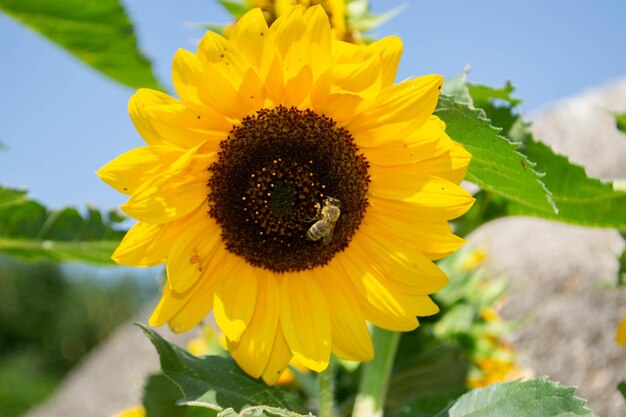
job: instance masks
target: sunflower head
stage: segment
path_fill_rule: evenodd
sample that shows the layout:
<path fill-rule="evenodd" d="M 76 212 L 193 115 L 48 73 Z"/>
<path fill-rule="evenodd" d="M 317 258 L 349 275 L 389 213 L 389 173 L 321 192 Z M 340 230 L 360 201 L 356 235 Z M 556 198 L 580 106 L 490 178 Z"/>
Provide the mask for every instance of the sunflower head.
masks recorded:
<path fill-rule="evenodd" d="M 179 50 L 173 60 L 173 82 L 179 98 L 141 88 L 130 100 L 129 113 L 146 144 L 115 159 L 97 172 L 104 181 L 130 197 L 121 209 L 137 220 L 112 257 L 123 265 L 150 266 L 166 263 L 167 281 L 160 301 L 149 321 L 152 326 L 167 324 L 176 332 L 190 330 L 211 311 L 224 334 L 229 351 L 240 366 L 252 376 L 274 384 L 292 358 L 317 372 L 326 369 L 331 353 L 349 360 L 370 360 L 374 354 L 366 321 L 390 330 L 406 331 L 418 326 L 417 316 L 433 315 L 439 310 L 428 296 L 447 283 L 446 275 L 432 262 L 460 248 L 463 241 L 452 234 L 447 221 L 467 212 L 474 199 L 460 187 L 471 155 L 446 135 L 444 123 L 432 114 L 438 99 L 442 78 L 433 74 L 393 84 L 403 45 L 393 36 L 362 47 L 333 39 L 328 13 L 320 5 L 306 9 L 295 7 L 278 17 L 269 28 L 261 8 L 248 12 L 233 26 L 228 40 L 208 31 L 195 53 Z"/>

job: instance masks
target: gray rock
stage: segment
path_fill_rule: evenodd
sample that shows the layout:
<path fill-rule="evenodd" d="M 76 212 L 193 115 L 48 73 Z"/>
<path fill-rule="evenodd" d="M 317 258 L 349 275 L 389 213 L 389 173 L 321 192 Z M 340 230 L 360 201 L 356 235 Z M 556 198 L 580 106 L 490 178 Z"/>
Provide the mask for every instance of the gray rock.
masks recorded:
<path fill-rule="evenodd" d="M 530 322 L 512 335 L 512 342 L 519 354 L 521 365 L 533 369 L 536 375 L 546 375 L 564 385 L 580 387 L 577 395 L 588 400 L 588 406 L 601 417 L 622 417 L 626 415 L 626 403 L 616 389 L 616 385 L 626 376 L 626 348 L 617 346 L 614 339 L 617 326 L 626 311 L 626 288 L 614 289 L 618 265 L 617 258 L 625 246 L 623 240 L 615 230 L 584 228 L 537 219 L 509 217 L 485 225 L 470 236 L 472 243 L 485 242 L 490 248 L 490 264 L 510 279 L 510 291 L 502 312 L 503 317 L 509 319 L 528 318 Z"/>

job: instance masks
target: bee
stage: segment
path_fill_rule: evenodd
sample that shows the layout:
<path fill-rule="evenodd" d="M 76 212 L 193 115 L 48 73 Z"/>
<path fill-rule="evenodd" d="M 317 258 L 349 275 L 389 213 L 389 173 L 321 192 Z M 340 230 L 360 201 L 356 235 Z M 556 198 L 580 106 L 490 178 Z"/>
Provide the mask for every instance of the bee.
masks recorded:
<path fill-rule="evenodd" d="M 316 204 L 317 210 L 317 220 L 309 229 L 306 235 L 307 239 L 314 241 L 321 239 L 324 244 L 330 243 L 337 222 L 340 215 L 339 200 L 332 197 L 328 197 L 324 200 L 324 204 L 323 208 L 319 203 Z"/>

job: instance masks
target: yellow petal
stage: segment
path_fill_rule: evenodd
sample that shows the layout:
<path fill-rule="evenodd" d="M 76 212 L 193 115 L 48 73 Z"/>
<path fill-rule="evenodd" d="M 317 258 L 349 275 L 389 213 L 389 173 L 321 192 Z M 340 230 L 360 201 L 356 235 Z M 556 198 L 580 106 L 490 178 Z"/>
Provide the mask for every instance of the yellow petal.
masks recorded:
<path fill-rule="evenodd" d="M 165 262 L 173 244 L 182 231 L 207 219 L 208 215 L 204 209 L 199 209 L 187 216 L 172 222 L 160 225 L 156 225 L 139 222 L 128 231 L 120 244 L 112 256 L 112 259 L 119 264 L 131 266 L 154 266 Z"/>
<path fill-rule="evenodd" d="M 147 181 L 163 168 L 163 164 L 158 152 L 154 146 L 145 146 L 147 147 L 136 148 L 121 155 L 110 162 L 97 171 L 97 175 L 106 183 L 118 191 L 128 195 L 132 194 L 141 184 Z M 178 157 L 183 152 L 178 152 Z"/>
<path fill-rule="evenodd" d="M 168 253 L 171 246 L 172 241 L 160 241 L 160 237 L 168 225 L 155 225 L 139 222 L 128 231 L 120 244 L 111 257 L 117 264 L 132 266 L 154 266 L 165 262 Z"/>
<path fill-rule="evenodd" d="M 626 317 L 624 317 L 620 323 L 617 330 L 616 337 L 616 342 L 621 345 L 626 345 Z"/>
<path fill-rule="evenodd" d="M 370 169 L 371 182 L 367 194 L 376 199 L 398 200 L 418 205 L 427 210 L 441 210 L 449 220 L 465 213 L 472 205 L 475 200 L 471 194 L 458 185 L 446 180 L 432 176 L 421 176 L 404 169 L 381 168 L 373 166 Z"/>
<path fill-rule="evenodd" d="M 213 107 L 232 117 L 241 118 L 247 115 L 253 110 L 258 109 L 263 105 L 265 98 L 265 90 L 255 69 L 241 52 L 230 42 L 214 32 L 208 31 L 198 45 L 197 56 L 204 65 L 204 72 L 210 82 L 210 91 L 203 92 L 210 101 Z M 234 105 L 244 106 L 239 109 L 231 109 L 226 113 L 222 107 L 226 104 L 229 108 Z"/>
<path fill-rule="evenodd" d="M 277 332 L 279 312 L 279 288 L 275 277 L 263 271 L 254 278 L 258 281 L 258 289 L 256 293 L 255 314 L 238 342 L 227 339 L 228 350 L 242 369 L 254 378 L 260 377 L 266 368 L 273 352 L 275 336 Z M 240 291 L 245 288 L 242 284 Z M 245 292 L 249 292 L 246 287 Z"/>
<path fill-rule="evenodd" d="M 172 221 L 182 217 L 193 211 L 205 201 L 207 193 L 206 181 L 199 181 L 193 177 L 171 178 L 161 178 L 157 177 L 154 181 L 146 183 L 136 191 L 124 205 L 120 207 L 123 212 L 132 217 L 144 222 L 154 224 L 160 224 Z"/>
<path fill-rule="evenodd" d="M 269 69 L 265 75 L 265 84 L 267 91 L 268 100 L 272 102 L 272 107 L 277 106 L 283 103 L 283 97 L 285 93 L 284 81 L 281 67 L 280 58 L 277 56 L 272 55 L 271 60 L 268 64 Z"/>
<path fill-rule="evenodd" d="M 150 326 L 157 327 L 166 323 L 175 314 L 179 311 L 191 300 L 193 295 L 197 294 L 197 291 L 192 291 L 182 294 L 174 292 L 168 285 L 165 285 L 162 291 L 161 297 L 159 302 L 149 319 L 148 323 Z"/>
<path fill-rule="evenodd" d="M 207 80 L 206 76 L 204 72 L 204 67 L 196 55 L 188 51 L 182 49 L 178 49 L 174 56 L 172 64 L 172 80 L 176 91 L 184 103 L 209 104 L 202 96 L 201 91 L 207 88 L 206 84 Z"/>
<path fill-rule="evenodd" d="M 330 24 L 326 13 L 321 5 L 316 5 L 307 9 L 303 16 L 306 27 L 307 36 L 309 40 L 310 56 L 310 66 L 313 78 L 316 79 L 330 67 L 331 47 L 331 41 L 332 37 Z"/>
<path fill-rule="evenodd" d="M 359 230 L 352 240 L 350 247 L 363 256 L 362 261 L 371 265 L 378 275 L 385 278 L 388 288 L 396 292 L 408 294 L 421 295 L 431 294 L 443 288 L 448 283 L 448 278 L 442 270 L 418 251 L 410 249 L 396 242 L 392 239 L 379 240 L 381 233 L 372 234 L 369 227 L 367 231 Z M 381 231 L 380 225 L 370 229 Z"/>
<path fill-rule="evenodd" d="M 380 327 L 397 331 L 407 331 L 415 329 L 419 324 L 413 312 L 412 305 L 415 301 L 415 296 L 409 296 L 392 291 L 381 280 L 381 275 L 366 263 L 353 260 L 349 256 L 335 258 L 336 262 L 343 268 L 345 272 L 352 280 L 359 293 L 357 297 L 367 320 Z M 331 261 L 330 267 L 334 266 Z"/>
<path fill-rule="evenodd" d="M 374 353 L 372 341 L 360 306 L 354 297 L 356 289 L 349 279 L 331 268 L 316 268 L 315 273 L 316 278 L 328 300 L 333 300 L 328 303 L 331 326 L 333 351 L 339 358 L 356 361 L 368 361 L 373 359 Z"/>
<path fill-rule="evenodd" d="M 432 223 L 425 223 L 416 219 L 408 219 L 398 216 L 389 215 L 372 207 L 367 213 L 359 230 L 364 234 L 379 241 L 383 248 L 390 248 L 387 243 L 392 245 L 400 251 L 411 254 L 418 251 L 430 260 L 439 259 L 452 253 L 464 245 L 465 241 L 453 234 L 447 222 Z"/>
<path fill-rule="evenodd" d="M 359 114 L 347 127 L 353 134 L 374 127 L 389 123 L 397 123 L 411 120 L 415 129 L 419 128 L 432 114 L 438 101 L 442 80 L 441 75 L 427 75 L 390 86 L 382 90 L 380 95 L 371 106 Z"/>
<path fill-rule="evenodd" d="M 328 309 L 324 295 L 314 277 L 309 273 L 295 273 L 293 274 L 284 274 L 281 278 L 281 326 L 287 342 L 293 353 L 294 357 L 311 369 L 320 372 L 326 368 L 330 359 L 331 345 L 331 333 Z"/>
<path fill-rule="evenodd" d="M 228 340 L 235 342 L 239 340 L 249 324 L 255 310 L 255 306 L 257 298 L 257 284 L 260 274 L 259 270 L 250 266 L 245 262 L 241 262 L 238 267 L 230 275 L 219 282 L 215 292 L 214 303 L 214 314 L 217 323 L 226 336 Z M 262 310 L 258 310 L 257 315 L 265 314 Z"/>
<path fill-rule="evenodd" d="M 286 82 L 282 104 L 288 107 L 303 107 L 303 102 L 306 108 L 308 103 L 307 100 L 310 92 L 313 79 L 310 67 L 302 67 L 299 73 L 295 76 Z"/>
<path fill-rule="evenodd" d="M 395 79 L 403 48 L 402 40 L 400 38 L 393 36 L 389 36 L 372 43 L 367 46 L 367 52 L 370 54 L 379 56 L 381 62 L 382 78 L 382 83 L 383 87 L 392 85 Z"/>
<path fill-rule="evenodd" d="M 292 357 L 292 353 L 287 343 L 279 322 L 271 355 L 268 364 L 263 373 L 262 378 L 268 385 L 273 385 L 287 368 L 288 364 Z"/>
<path fill-rule="evenodd" d="M 184 104 L 190 106 L 196 106 L 203 105 L 227 117 L 238 119 L 250 112 L 250 107 L 237 90 L 243 81 L 242 77 L 236 80 L 234 85 L 214 66 L 209 65 L 201 60 L 197 55 L 185 50 L 179 49 L 174 56 L 172 72 L 174 85 Z"/>
<path fill-rule="evenodd" d="M 140 89 L 129 100 L 129 113 L 135 126 L 146 142 L 152 145 L 159 144 L 170 144 L 185 149 L 196 146 L 203 142 L 211 142 L 213 146 L 213 152 L 217 150 L 219 142 L 227 137 L 228 133 L 232 127 L 232 123 L 219 113 L 206 106 L 194 105 L 190 103 L 185 104 L 158 91 L 146 89 Z"/>
<path fill-rule="evenodd" d="M 366 99 L 372 99 L 377 97 L 380 91 L 382 84 L 380 60 L 376 55 L 366 60 L 357 64 L 343 64 L 337 65 L 331 70 L 332 84 L 331 92 L 336 93 L 352 93 Z"/>
<path fill-rule="evenodd" d="M 269 32 L 275 48 L 274 52 L 280 56 L 280 68 L 282 72 L 282 77 L 286 85 L 293 78 L 298 77 L 303 67 L 311 67 L 311 41 L 307 33 L 307 28 L 304 19 L 301 7 L 294 7 L 288 12 L 277 19 L 270 27 Z"/>
<path fill-rule="evenodd" d="M 379 40 L 365 47 L 340 41 L 334 41 L 332 45 L 332 65 L 343 64 L 358 64 L 374 56 L 378 57 L 381 63 L 382 79 L 382 85 L 387 86 L 392 85 L 394 81 L 401 56 L 403 47 L 401 39 L 394 36 L 390 36 Z"/>
<path fill-rule="evenodd" d="M 234 25 L 230 34 L 229 40 L 241 53 L 245 55 L 249 62 L 256 67 L 260 67 L 267 36 L 268 27 L 264 16 L 260 8 L 256 8 L 251 10 L 241 17 Z"/>
<path fill-rule="evenodd" d="M 428 172 L 435 176 L 448 180 L 456 184 L 460 184 L 464 179 L 472 156 L 463 146 L 451 140 L 448 143 L 450 150 L 441 157 L 435 157 L 421 161 L 417 169 L 423 172 Z"/>
<path fill-rule="evenodd" d="M 230 273 L 242 262 L 241 258 L 231 255 L 224 247 L 212 258 L 205 274 L 188 292 L 188 303 L 168 320 L 169 327 L 176 333 L 186 332 L 196 326 L 212 309 L 215 289 L 220 280 L 227 279 Z"/>
<path fill-rule="evenodd" d="M 207 166 L 216 158 L 214 153 L 202 153 L 203 144 L 190 149 L 170 165 L 170 167 L 159 175 L 154 177 L 137 188 L 129 200 L 120 207 L 126 214 L 146 223 L 160 224 L 172 221 L 182 217 L 196 209 L 206 200 L 208 173 L 205 173 Z"/>
<path fill-rule="evenodd" d="M 182 293 L 188 290 L 203 275 L 211 261 L 212 258 L 220 248 L 221 242 L 220 229 L 213 219 L 207 217 L 204 221 L 191 225 L 186 229 L 180 229 L 180 233 L 175 239 L 168 256 L 167 265 L 167 274 L 169 284 L 174 291 Z"/>

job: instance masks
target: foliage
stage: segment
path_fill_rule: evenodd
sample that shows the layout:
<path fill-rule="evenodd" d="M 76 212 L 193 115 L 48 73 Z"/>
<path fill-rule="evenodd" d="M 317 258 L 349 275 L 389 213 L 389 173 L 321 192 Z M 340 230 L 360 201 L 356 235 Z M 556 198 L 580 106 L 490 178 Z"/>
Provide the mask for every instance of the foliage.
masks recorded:
<path fill-rule="evenodd" d="M 90 66 L 109 77 L 132 88 L 144 87 L 160 88 L 151 70 L 150 63 L 138 49 L 133 27 L 124 9 L 118 0 L 68 0 L 58 1 L 36 0 L 0 0 L 0 9 L 11 16 L 65 49 Z"/>
<path fill-rule="evenodd" d="M 533 168 L 534 164 L 523 155 L 516 151 L 516 145 L 499 135 L 499 130 L 490 125 L 488 120 L 482 117 L 481 113 L 463 104 L 458 103 L 442 95 L 435 114 L 446 122 L 446 131 L 450 137 L 459 142 L 472 154 L 472 160 L 468 169 L 467 179 L 483 189 L 529 207 L 540 212 L 552 213 L 556 210 L 552 201 L 550 193 L 542 182 L 540 176 Z"/>
<path fill-rule="evenodd" d="M 447 91 L 461 98 L 466 92 L 471 98 L 470 105 L 479 108 L 477 115 L 483 114 L 490 119 L 490 123 L 501 129 L 501 133 L 515 141 L 518 152 L 525 156 L 518 161 L 524 170 L 533 170 L 540 173 L 539 181 L 543 183 L 556 210 L 551 211 L 512 197 L 501 190 L 482 186 L 480 181 L 474 181 L 470 174 L 467 178 L 482 187 L 476 196 L 477 202 L 461 221 L 459 225 L 461 235 L 465 234 L 481 224 L 499 217 L 514 215 L 528 215 L 585 226 L 616 228 L 626 228 L 626 192 L 615 188 L 613 184 L 589 177 L 583 167 L 573 164 L 564 156 L 556 154 L 549 146 L 536 140 L 529 131 L 529 126 L 515 110 L 521 101 L 511 96 L 514 89 L 510 83 L 499 89 L 468 84 L 464 86 L 455 78 Z M 461 127 L 470 127 L 462 123 L 458 129 L 448 130 L 452 137 L 465 144 Z M 495 185 L 493 177 L 487 177 L 487 181 Z M 471 173 L 474 160 L 469 168 Z M 466 113 L 470 110 L 463 108 Z"/>
<path fill-rule="evenodd" d="M 49 210 L 38 202 L 26 199 L 23 191 L 0 187 L 0 252 L 24 259 L 59 261 L 77 261 L 108 265 L 113 264 L 110 258 L 125 232 L 114 229 L 114 225 L 118 224 L 124 219 L 114 210 L 108 211 L 104 220 L 100 211 L 92 207 L 88 207 L 86 215 L 81 215 L 77 209 L 70 207 L 60 210 Z"/>
<path fill-rule="evenodd" d="M 624 133 L 626 133 L 626 113 L 616 113 L 614 115 L 616 122 L 616 126 L 618 130 Z"/>
<path fill-rule="evenodd" d="M 104 284 L 80 275 L 70 278 L 62 274 L 58 266 L 47 264 L 20 263 L 5 257 L 0 257 L 0 359 L 0 415 L 8 417 L 16 416 L 51 393 L 64 375 L 92 348 L 105 339 L 114 328 L 135 313 L 142 302 L 155 291 L 128 279 L 122 279 Z"/>
<path fill-rule="evenodd" d="M 524 382 L 516 381 L 503 384 L 496 383 L 488 387 L 472 391 L 464 395 L 449 408 L 435 417 L 494 416 L 519 417 L 526 417 L 531 409 L 533 417 L 573 417 L 578 416 L 593 417 L 594 415 L 589 409 L 584 406 L 584 401 L 574 396 L 575 388 L 563 387 L 544 378 L 540 378 Z"/>
<path fill-rule="evenodd" d="M 186 405 L 203 407 L 218 411 L 233 409 L 238 413 L 250 407 L 265 406 L 272 408 L 285 409 L 292 408 L 282 392 L 274 387 L 268 387 L 262 382 L 253 379 L 239 369 L 232 359 L 215 356 L 196 357 L 165 340 L 152 330 L 140 324 L 142 329 L 154 345 L 159 355 L 162 370 L 165 376 L 181 390 L 183 397 L 177 401 L 177 405 Z"/>

